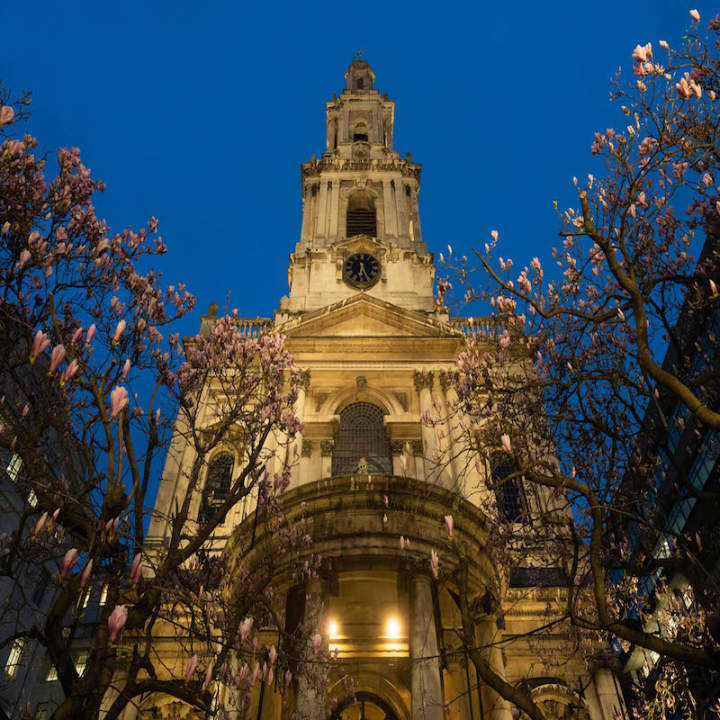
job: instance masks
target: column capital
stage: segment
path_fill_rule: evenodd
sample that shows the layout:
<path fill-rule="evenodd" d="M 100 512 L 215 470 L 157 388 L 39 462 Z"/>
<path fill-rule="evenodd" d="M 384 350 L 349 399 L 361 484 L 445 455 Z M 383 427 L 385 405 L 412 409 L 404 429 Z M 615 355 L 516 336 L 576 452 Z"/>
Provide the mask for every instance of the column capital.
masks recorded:
<path fill-rule="evenodd" d="M 309 389 L 311 378 L 311 373 L 309 369 L 299 370 L 299 386 L 306 391 Z"/>
<path fill-rule="evenodd" d="M 414 381 L 415 387 L 418 392 L 424 389 L 432 390 L 433 381 L 433 375 L 432 371 L 422 371 L 416 370 L 414 374 Z"/>
<path fill-rule="evenodd" d="M 302 445 L 302 449 L 301 453 L 302 457 L 311 457 L 313 449 L 313 442 L 310 440 L 304 440 Z"/>
<path fill-rule="evenodd" d="M 450 387 L 457 382 L 458 375 L 457 371 L 451 371 L 441 370 L 439 374 L 439 379 L 440 385 L 444 391 Z"/>
<path fill-rule="evenodd" d="M 323 440 L 320 442 L 321 454 L 323 457 L 327 457 L 332 456 L 334 445 L 335 444 L 333 440 Z"/>

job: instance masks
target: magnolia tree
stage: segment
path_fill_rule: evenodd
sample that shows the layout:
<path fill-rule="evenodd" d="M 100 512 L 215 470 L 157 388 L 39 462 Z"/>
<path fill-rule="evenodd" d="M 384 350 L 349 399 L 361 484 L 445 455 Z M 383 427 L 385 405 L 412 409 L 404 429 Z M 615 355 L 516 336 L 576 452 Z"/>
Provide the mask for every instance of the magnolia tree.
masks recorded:
<path fill-rule="evenodd" d="M 632 53 L 633 77 L 617 76 L 611 95 L 623 117 L 622 126 L 596 133 L 590 151 L 604 162 L 604 170 L 575 183 L 578 206 L 559 211 L 561 241 L 548 258 L 533 257 L 519 263 L 504 259 L 497 231 L 469 260 L 448 264 L 448 277 L 439 284 L 446 300 L 464 294 L 464 301 L 490 301 L 500 329 L 491 351 L 486 342 L 469 339 L 458 365 L 458 410 L 472 418 L 470 425 L 455 424 L 470 446 L 496 464 L 498 450 L 507 462 L 491 481 L 499 494 L 507 484 L 523 480 L 526 495 L 524 515 L 510 526 L 499 518 L 494 531 L 498 549 L 533 545 L 547 564 L 563 571 L 568 594 L 562 617 L 591 656 L 600 647 L 621 663 L 632 650 L 645 656 L 632 711 L 642 718 L 716 717 L 720 687 L 720 583 L 717 576 L 720 510 L 717 473 L 708 475 L 720 455 L 720 364 L 717 351 L 720 332 L 720 19 L 710 20 L 706 34 L 694 9 L 691 26 L 676 50 L 663 41 L 638 45 Z M 547 717 L 523 690 L 506 686 L 477 652 L 474 657 L 484 679 L 530 717 Z M 471 645 L 473 613 L 465 607 L 466 639 Z"/>
<path fill-rule="evenodd" d="M 182 343 L 170 326 L 193 308 L 194 300 L 183 285 L 163 287 L 155 267 L 166 250 L 153 218 L 144 230 L 113 232 L 94 214 L 93 197 L 105 188 L 82 163 L 78 149 L 59 149 L 56 176 L 50 180 L 45 175 L 50 161 L 38 154 L 36 138 L 17 133 L 30 99 L 0 98 L 0 416 L 0 446 L 8 460 L 15 485 L 5 482 L 0 550 L 0 647 L 39 643 L 57 674 L 63 698 L 53 717 L 70 718 L 117 717 L 126 705 L 156 692 L 173 696 L 209 714 L 218 713 L 217 691 L 222 683 L 232 687 L 234 706 L 241 707 L 254 684 L 272 681 L 284 659 L 254 631 L 281 622 L 273 613 L 271 580 L 276 560 L 306 541 L 300 527 L 286 527 L 278 498 L 288 481 L 288 472 L 267 473 L 269 434 L 292 438 L 302 428 L 294 413 L 298 376 L 281 336 L 242 337 L 232 316 L 217 319 L 209 332 Z M 243 551 L 232 558 L 208 551 L 209 541 L 230 512 L 250 492 L 257 500 L 256 518 L 264 528 L 268 552 L 246 565 Z M 146 526 L 162 460 L 173 431 L 177 442 L 189 445 L 192 461 L 184 467 L 162 544 L 147 548 Z M 226 495 L 198 520 L 197 507 L 208 459 L 215 449 L 232 443 L 240 458 Z M 72 656 L 82 609 L 81 594 L 100 585 L 108 588 L 99 621 L 87 643 L 89 670 L 79 675 Z M 170 663 L 155 646 L 157 634 L 178 640 L 181 650 Z M 39 570 L 50 572 L 50 587 L 43 593 L 33 593 Z M 201 415 L 209 403 L 213 409 L 211 423 Z M 238 546 L 248 551 L 252 540 Z"/>

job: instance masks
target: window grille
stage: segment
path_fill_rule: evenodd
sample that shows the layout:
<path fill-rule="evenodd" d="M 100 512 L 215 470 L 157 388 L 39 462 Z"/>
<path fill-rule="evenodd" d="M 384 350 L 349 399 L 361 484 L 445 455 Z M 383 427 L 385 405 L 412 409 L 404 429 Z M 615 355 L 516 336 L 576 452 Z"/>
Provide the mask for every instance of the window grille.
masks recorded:
<path fill-rule="evenodd" d="M 19 637 L 21 638 L 16 638 L 11 648 L 7 661 L 5 671 L 9 678 L 14 678 L 17 672 L 22 660 L 26 643 L 26 637 Z"/>
<path fill-rule="evenodd" d="M 346 407 L 340 414 L 340 426 L 332 457 L 332 476 L 357 474 L 361 458 L 365 459 L 368 474 L 392 474 L 392 459 L 389 442 L 385 430 L 382 410 L 376 406 L 369 403 L 359 402 Z"/>
<path fill-rule="evenodd" d="M 346 235 L 348 238 L 362 234 L 376 238 L 377 230 L 376 211 L 371 197 L 365 193 L 361 192 L 350 197 L 347 210 L 346 221 Z"/>
<path fill-rule="evenodd" d="M 495 453 L 491 458 L 491 468 L 492 482 L 495 487 L 494 491 L 498 508 L 502 518 L 508 522 L 515 522 L 519 520 L 527 508 L 527 504 L 522 480 L 519 476 L 502 481 L 518 471 L 514 461 L 504 453 Z"/>
<path fill-rule="evenodd" d="M 230 490 L 234 461 L 233 456 L 228 453 L 224 453 L 215 457 L 210 463 L 207 472 L 199 519 L 203 521 L 208 519 L 213 513 L 226 499 Z"/>

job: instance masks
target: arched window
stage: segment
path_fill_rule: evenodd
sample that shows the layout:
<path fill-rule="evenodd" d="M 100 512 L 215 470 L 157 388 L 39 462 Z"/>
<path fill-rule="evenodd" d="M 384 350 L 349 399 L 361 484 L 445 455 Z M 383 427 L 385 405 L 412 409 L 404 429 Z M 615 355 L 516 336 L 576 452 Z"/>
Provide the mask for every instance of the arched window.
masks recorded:
<path fill-rule="evenodd" d="M 199 516 L 200 521 L 208 519 L 219 505 L 226 500 L 230 489 L 234 464 L 233 456 L 229 453 L 223 453 L 214 457 L 208 466 Z"/>
<path fill-rule="evenodd" d="M 337 703 L 330 717 L 330 720 L 347 720 L 379 718 L 386 720 L 397 720 L 397 715 L 390 704 L 376 694 L 364 691 L 359 691 Z"/>
<path fill-rule="evenodd" d="M 518 521 L 527 508 L 526 500 L 521 477 L 508 477 L 517 472 L 517 467 L 514 461 L 505 452 L 497 452 L 492 455 L 490 460 L 492 481 L 497 504 L 501 517 L 508 522 L 514 522 Z"/>
<path fill-rule="evenodd" d="M 376 212 L 373 200 L 369 193 L 360 191 L 353 194 L 349 197 L 346 219 L 346 235 L 348 238 L 362 234 L 376 238 Z"/>
<path fill-rule="evenodd" d="M 354 127 L 353 138 L 353 142 L 358 142 L 360 141 L 367 142 L 369 137 L 367 127 L 364 123 L 359 123 Z"/>
<path fill-rule="evenodd" d="M 392 459 L 389 442 L 385 432 L 382 409 L 369 403 L 359 402 L 348 406 L 340 413 L 340 426 L 332 457 L 332 475 L 371 474 L 392 474 Z"/>

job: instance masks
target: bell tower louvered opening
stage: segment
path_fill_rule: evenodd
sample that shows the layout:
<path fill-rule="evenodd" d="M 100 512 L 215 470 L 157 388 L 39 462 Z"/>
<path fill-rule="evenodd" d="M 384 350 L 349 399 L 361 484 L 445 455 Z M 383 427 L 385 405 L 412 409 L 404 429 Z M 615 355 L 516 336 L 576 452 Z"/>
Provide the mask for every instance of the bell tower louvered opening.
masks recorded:
<path fill-rule="evenodd" d="M 376 211 L 372 197 L 367 192 L 362 192 L 353 194 L 349 199 L 346 220 L 346 234 L 347 238 L 362 234 L 373 237 L 377 237 L 377 222 Z"/>

